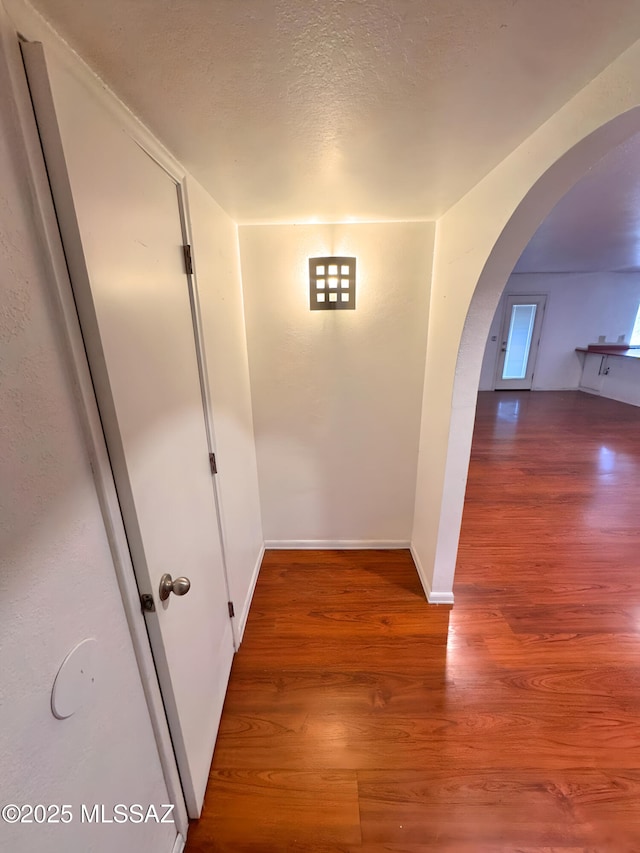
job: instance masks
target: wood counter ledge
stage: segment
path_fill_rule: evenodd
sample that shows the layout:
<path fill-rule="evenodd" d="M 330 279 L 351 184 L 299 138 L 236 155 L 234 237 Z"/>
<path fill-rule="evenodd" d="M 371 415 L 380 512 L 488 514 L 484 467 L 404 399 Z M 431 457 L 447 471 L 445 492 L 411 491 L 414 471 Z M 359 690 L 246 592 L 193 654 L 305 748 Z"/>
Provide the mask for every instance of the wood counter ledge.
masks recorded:
<path fill-rule="evenodd" d="M 640 346 L 632 346 L 612 344 L 593 344 L 586 347 L 576 347 L 575 352 L 592 353 L 611 356 L 619 356 L 640 359 Z"/>

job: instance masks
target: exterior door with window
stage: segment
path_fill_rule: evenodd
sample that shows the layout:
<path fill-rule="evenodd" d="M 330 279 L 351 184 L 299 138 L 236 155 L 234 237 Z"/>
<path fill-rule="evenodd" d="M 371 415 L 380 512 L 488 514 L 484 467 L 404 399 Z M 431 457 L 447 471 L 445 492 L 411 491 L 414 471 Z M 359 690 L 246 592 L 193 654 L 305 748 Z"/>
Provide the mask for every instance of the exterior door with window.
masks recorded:
<path fill-rule="evenodd" d="M 531 389 L 546 301 L 546 294 L 535 295 L 509 295 L 506 299 L 497 363 L 495 386 L 495 390 L 526 390 Z"/>

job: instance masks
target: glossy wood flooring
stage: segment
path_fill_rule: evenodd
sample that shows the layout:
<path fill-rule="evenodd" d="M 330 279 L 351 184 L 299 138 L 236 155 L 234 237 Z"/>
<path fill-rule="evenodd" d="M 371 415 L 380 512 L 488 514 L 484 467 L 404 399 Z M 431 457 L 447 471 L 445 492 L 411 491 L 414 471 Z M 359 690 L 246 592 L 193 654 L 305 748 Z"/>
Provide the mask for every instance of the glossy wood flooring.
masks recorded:
<path fill-rule="evenodd" d="M 409 552 L 267 552 L 241 649 L 235 660 L 202 819 L 190 831 L 187 853 L 293 853 L 396 853 L 520 851 L 631 853 L 640 847 L 640 409 L 581 393 L 482 393 L 480 397 L 456 578 L 454 609 L 426 604 Z"/>

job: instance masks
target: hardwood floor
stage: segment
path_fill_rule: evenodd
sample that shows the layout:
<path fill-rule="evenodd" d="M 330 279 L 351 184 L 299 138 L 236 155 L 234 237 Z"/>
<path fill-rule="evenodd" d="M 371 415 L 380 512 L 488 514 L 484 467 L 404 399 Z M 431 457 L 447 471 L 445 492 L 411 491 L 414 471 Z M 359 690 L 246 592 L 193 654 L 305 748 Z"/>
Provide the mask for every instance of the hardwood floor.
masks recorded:
<path fill-rule="evenodd" d="M 488 853 L 492 851 L 539 851 L 631 853 L 640 847 L 640 409 L 574 392 L 512 393 L 480 394 L 456 579 L 454 608 L 426 604 L 409 552 L 270 552 L 266 554 L 242 646 L 235 659 L 202 819 L 192 825 L 186 852 L 308 853 Z"/>

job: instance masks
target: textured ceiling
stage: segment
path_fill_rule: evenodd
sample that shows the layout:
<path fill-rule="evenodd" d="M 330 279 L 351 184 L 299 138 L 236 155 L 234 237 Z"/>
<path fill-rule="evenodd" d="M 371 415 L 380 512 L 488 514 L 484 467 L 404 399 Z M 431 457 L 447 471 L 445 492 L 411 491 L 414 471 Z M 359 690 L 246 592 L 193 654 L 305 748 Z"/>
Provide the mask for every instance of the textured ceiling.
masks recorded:
<path fill-rule="evenodd" d="M 565 272 L 640 271 L 640 134 L 612 151 L 591 169 L 589 173 L 564 196 L 540 227 L 523 253 L 515 269 L 516 272 Z"/>
<path fill-rule="evenodd" d="M 436 218 L 530 133 L 640 36 L 639 0 L 262 0 L 34 0 L 34 5 L 239 222 Z"/>

